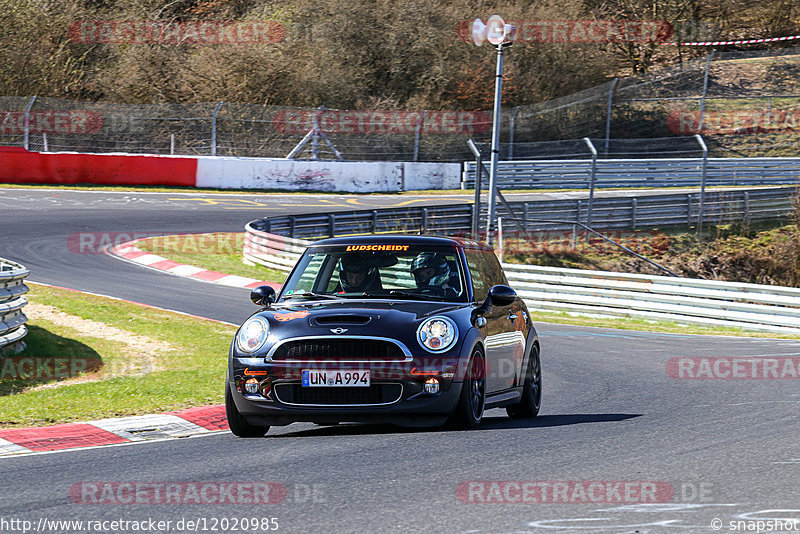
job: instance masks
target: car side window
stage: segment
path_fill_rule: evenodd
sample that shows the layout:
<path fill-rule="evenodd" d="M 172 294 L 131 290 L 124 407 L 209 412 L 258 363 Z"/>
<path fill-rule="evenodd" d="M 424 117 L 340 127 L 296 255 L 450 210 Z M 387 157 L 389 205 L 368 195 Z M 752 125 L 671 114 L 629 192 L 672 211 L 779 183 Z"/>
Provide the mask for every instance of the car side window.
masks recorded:
<path fill-rule="evenodd" d="M 497 257 L 491 250 L 473 250 L 465 252 L 472 279 L 473 291 L 476 301 L 481 302 L 485 300 L 491 287 L 502 284 L 508 284 Z"/>

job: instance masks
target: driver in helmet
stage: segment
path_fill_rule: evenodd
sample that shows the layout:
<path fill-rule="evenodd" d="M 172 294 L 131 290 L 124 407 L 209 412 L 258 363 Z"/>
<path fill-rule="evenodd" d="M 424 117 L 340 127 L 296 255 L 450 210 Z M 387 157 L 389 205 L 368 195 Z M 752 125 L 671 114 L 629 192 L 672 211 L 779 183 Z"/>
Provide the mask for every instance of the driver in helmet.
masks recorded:
<path fill-rule="evenodd" d="M 439 288 L 442 292 L 442 296 L 451 297 L 457 296 L 457 292 L 450 284 L 450 276 L 451 272 L 449 264 L 445 256 L 441 253 L 429 252 L 422 252 L 412 261 L 411 268 L 411 272 L 419 289 Z"/>
<path fill-rule="evenodd" d="M 367 291 L 374 291 L 380 289 L 380 285 L 377 278 L 377 269 L 371 265 L 368 259 L 362 256 L 351 254 L 342 257 L 340 261 L 339 280 L 339 284 L 342 292 L 349 293 L 355 292 L 360 293 Z"/>

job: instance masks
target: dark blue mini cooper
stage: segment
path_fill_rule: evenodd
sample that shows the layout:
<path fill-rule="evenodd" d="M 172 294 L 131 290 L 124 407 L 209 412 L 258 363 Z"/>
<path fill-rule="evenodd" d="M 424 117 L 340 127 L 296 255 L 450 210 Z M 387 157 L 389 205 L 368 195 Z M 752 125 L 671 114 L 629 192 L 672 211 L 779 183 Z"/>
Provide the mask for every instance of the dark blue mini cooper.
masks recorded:
<path fill-rule="evenodd" d="M 231 432 L 240 437 L 263 436 L 271 426 L 307 421 L 325 425 L 343 422 L 388 422 L 406 426 L 438 426 L 450 419 L 462 428 L 475 428 L 481 423 L 485 409 L 504 406 L 511 417 L 536 417 L 541 401 L 541 374 L 539 340 L 524 303 L 510 287 L 492 248 L 482 243 L 456 239 L 421 236 L 363 236 L 320 240 L 307 248 L 278 294 L 266 285 L 252 291 L 251 300 L 263 308 L 244 322 L 231 344 L 226 385 L 226 413 Z"/>

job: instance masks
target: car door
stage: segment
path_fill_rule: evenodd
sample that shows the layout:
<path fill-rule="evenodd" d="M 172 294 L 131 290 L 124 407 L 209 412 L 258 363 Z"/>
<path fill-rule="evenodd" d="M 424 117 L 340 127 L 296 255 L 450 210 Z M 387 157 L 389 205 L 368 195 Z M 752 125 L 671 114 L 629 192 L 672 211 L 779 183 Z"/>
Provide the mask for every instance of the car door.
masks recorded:
<path fill-rule="evenodd" d="M 513 387 L 516 383 L 519 373 L 515 354 L 524 350 L 524 335 L 520 336 L 517 327 L 519 313 L 515 312 L 517 307 L 513 304 L 508 306 L 491 306 L 484 316 L 486 323 L 481 329 L 484 337 L 487 369 L 486 387 L 487 395 Z M 484 302 L 491 286 L 507 283 L 499 263 L 493 251 L 489 249 L 470 250 L 466 255 L 473 283 L 473 293 L 478 304 Z M 520 337 L 523 339 L 521 348 Z"/>

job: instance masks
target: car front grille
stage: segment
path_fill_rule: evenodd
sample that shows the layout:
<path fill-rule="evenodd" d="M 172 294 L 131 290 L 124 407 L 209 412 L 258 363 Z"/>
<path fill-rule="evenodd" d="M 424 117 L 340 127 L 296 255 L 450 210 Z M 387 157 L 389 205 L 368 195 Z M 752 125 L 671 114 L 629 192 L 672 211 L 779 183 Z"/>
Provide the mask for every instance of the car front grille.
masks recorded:
<path fill-rule="evenodd" d="M 283 404 L 311 406 L 347 406 L 370 405 L 382 405 L 391 404 L 400 400 L 402 393 L 402 385 L 398 383 L 374 384 L 368 387 L 304 387 L 298 383 L 283 383 L 274 385 L 274 390 L 277 400 Z"/>
<path fill-rule="evenodd" d="M 289 341 L 279 346 L 272 356 L 272 360 L 312 360 L 317 362 L 322 361 L 363 361 L 367 362 L 377 360 L 403 361 L 407 358 L 401 347 L 390 341 L 379 340 L 366 338 L 322 338 L 318 339 L 295 340 Z"/>

